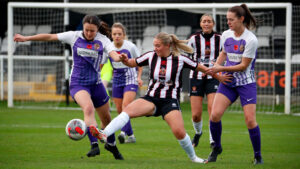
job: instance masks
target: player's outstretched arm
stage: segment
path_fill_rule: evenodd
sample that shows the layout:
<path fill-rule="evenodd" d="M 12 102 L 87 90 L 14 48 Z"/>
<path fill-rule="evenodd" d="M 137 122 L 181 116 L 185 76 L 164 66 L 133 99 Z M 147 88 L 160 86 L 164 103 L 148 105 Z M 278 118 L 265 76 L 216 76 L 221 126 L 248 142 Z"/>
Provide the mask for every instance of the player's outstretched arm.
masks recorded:
<path fill-rule="evenodd" d="M 14 41 L 19 42 L 34 41 L 57 41 L 58 39 L 57 34 L 40 34 L 29 36 L 24 36 L 20 34 L 15 34 L 14 39 Z"/>
<path fill-rule="evenodd" d="M 127 65 L 129 67 L 136 67 L 137 65 L 135 58 L 130 58 L 132 59 L 122 60 L 123 64 Z"/>

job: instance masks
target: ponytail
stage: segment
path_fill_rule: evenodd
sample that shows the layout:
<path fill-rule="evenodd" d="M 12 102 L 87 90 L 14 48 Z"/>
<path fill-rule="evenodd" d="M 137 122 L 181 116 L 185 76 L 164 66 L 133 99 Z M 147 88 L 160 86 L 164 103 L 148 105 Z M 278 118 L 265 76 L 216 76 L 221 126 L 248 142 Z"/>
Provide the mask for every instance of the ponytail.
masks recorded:
<path fill-rule="evenodd" d="M 245 17 L 244 21 L 245 25 L 248 29 L 255 29 L 257 25 L 257 23 L 256 19 L 252 14 L 246 4 L 242 4 L 241 7 L 245 10 L 245 14 L 244 19 Z"/>
<path fill-rule="evenodd" d="M 172 53 L 175 57 L 176 56 L 180 55 L 182 49 L 185 52 L 189 53 L 193 53 L 193 49 L 187 45 L 186 46 L 187 40 L 179 40 L 176 35 L 172 34 L 170 34 L 170 36 L 172 40 L 171 44 L 172 48 Z"/>
<path fill-rule="evenodd" d="M 188 42 L 186 41 L 188 40 L 179 40 L 176 35 L 172 34 L 169 34 L 164 32 L 160 32 L 154 37 L 157 39 L 161 40 L 161 42 L 165 45 L 170 45 L 171 51 L 171 53 L 175 56 L 179 56 L 182 50 L 183 51 L 189 53 L 193 53 L 193 49 L 184 43 Z"/>
<path fill-rule="evenodd" d="M 100 25 L 99 30 L 100 33 L 107 36 L 110 40 L 112 40 L 111 33 L 111 29 L 108 24 L 103 21 L 100 21 Z"/>

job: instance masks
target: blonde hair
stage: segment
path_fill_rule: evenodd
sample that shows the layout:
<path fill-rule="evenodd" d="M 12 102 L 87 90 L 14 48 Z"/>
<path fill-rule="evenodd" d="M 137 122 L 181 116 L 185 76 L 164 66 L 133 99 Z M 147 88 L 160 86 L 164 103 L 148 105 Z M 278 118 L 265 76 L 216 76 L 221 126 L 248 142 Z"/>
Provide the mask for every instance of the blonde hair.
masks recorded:
<path fill-rule="evenodd" d="M 205 16 L 210 17 L 213 22 L 214 26 L 215 25 L 215 21 L 212 15 L 208 13 L 206 13 L 202 15 L 200 19 L 200 24 Z"/>
<path fill-rule="evenodd" d="M 171 52 L 174 56 L 178 56 L 180 55 L 182 51 L 189 53 L 193 53 L 193 49 L 187 45 L 185 44 L 189 41 L 185 40 L 179 40 L 176 35 L 172 34 L 169 34 L 164 32 L 160 32 L 154 37 L 157 39 L 161 40 L 161 42 L 165 45 L 170 45 L 171 51 Z"/>
<path fill-rule="evenodd" d="M 112 25 L 112 29 L 115 28 L 120 28 L 121 29 L 123 33 L 125 38 L 123 39 L 127 39 L 126 29 L 124 25 L 122 23 L 118 22 L 117 22 Z"/>

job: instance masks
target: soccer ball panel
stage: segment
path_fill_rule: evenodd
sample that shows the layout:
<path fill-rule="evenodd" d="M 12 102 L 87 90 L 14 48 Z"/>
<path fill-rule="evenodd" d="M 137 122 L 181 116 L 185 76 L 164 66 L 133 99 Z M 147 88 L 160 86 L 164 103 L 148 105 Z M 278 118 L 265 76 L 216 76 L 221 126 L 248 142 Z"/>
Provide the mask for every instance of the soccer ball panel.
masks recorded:
<path fill-rule="evenodd" d="M 71 120 L 67 123 L 65 130 L 67 135 L 67 136 L 73 140 L 80 140 L 85 137 L 85 136 L 87 132 L 87 127 L 84 121 L 80 119 L 73 119 Z"/>

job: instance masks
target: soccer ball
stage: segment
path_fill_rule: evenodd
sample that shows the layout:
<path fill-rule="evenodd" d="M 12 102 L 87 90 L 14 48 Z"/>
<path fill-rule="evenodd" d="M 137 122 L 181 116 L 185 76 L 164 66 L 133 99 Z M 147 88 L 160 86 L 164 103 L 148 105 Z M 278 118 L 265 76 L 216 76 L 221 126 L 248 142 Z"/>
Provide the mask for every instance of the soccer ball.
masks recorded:
<path fill-rule="evenodd" d="M 67 136 L 73 140 L 80 140 L 85 137 L 85 136 L 87 133 L 87 127 L 84 121 L 80 119 L 73 119 L 71 120 L 70 120 L 67 124 L 65 129 Z"/>

